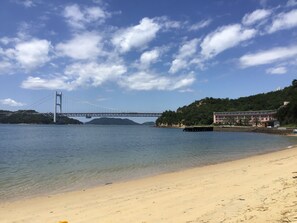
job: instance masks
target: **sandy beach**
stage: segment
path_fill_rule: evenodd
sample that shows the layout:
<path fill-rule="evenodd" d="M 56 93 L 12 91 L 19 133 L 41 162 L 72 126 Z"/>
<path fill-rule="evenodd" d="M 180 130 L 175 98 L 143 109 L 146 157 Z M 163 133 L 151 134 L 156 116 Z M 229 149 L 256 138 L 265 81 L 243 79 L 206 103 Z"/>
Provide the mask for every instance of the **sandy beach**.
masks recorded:
<path fill-rule="evenodd" d="M 68 223 L 91 222 L 138 222 L 142 223 L 171 222 L 204 222 L 291 222 L 297 222 L 297 146 L 286 150 L 219 164 L 202 167 L 126 182 L 111 184 L 90 189 L 17 201 L 0 203 L 0 223 L 22 222 L 55 223 L 61 221 L 68 221 Z"/>

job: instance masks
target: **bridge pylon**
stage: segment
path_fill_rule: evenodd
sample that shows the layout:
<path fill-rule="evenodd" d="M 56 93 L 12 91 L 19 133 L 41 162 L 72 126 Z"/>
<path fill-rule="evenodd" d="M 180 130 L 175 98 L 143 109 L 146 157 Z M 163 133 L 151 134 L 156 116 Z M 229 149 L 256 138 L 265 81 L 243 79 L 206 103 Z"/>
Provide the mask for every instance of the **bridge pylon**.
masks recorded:
<path fill-rule="evenodd" d="M 54 102 L 55 100 L 54 109 L 54 123 L 56 123 L 57 119 L 57 113 L 62 113 L 62 92 L 57 92 L 56 90 L 55 94 L 55 98 Z"/>

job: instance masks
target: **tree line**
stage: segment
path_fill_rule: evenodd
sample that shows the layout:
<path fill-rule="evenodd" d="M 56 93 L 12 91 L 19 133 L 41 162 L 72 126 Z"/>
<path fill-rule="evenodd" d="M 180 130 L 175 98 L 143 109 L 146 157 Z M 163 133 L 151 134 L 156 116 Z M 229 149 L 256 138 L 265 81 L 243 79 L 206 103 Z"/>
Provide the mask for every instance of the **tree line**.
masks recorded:
<path fill-rule="evenodd" d="M 280 90 L 255 95 L 246 97 L 241 97 L 237 99 L 221 98 L 216 98 L 208 97 L 194 102 L 189 105 L 178 108 L 176 111 L 165 111 L 156 121 L 156 126 L 167 125 L 165 126 L 182 125 L 209 125 L 213 123 L 213 112 L 224 112 L 241 111 L 264 110 L 277 110 L 277 118 L 282 125 L 293 124 L 297 124 L 297 80 L 293 80 L 292 85 Z M 284 106 L 284 101 L 289 101 L 288 105 Z"/>

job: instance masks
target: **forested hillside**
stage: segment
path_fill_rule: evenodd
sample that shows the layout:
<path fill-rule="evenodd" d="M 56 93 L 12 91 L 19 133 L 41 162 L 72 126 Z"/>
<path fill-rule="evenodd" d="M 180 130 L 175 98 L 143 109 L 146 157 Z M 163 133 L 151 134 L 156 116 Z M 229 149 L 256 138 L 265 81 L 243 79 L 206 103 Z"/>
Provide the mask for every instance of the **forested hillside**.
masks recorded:
<path fill-rule="evenodd" d="M 297 80 L 294 80 L 291 86 L 285 87 L 284 89 L 270 92 L 236 99 L 204 98 L 189 105 L 178 108 L 177 111 L 165 111 L 160 118 L 157 119 L 156 123 L 158 126 L 187 125 L 205 125 L 212 124 L 213 120 L 213 112 L 234 111 L 266 110 L 278 109 L 277 117 L 281 124 L 297 124 Z M 285 107 L 282 106 L 285 100 L 291 102 Z"/>
<path fill-rule="evenodd" d="M 33 110 L 20 110 L 15 112 L 3 110 L 0 110 L 0 123 L 9 124 L 18 124 L 22 123 L 29 124 L 53 124 L 53 117 L 46 115 L 41 114 Z M 66 117 L 58 117 L 57 122 L 59 124 L 82 124 L 81 122 L 75 119 L 70 118 Z"/>

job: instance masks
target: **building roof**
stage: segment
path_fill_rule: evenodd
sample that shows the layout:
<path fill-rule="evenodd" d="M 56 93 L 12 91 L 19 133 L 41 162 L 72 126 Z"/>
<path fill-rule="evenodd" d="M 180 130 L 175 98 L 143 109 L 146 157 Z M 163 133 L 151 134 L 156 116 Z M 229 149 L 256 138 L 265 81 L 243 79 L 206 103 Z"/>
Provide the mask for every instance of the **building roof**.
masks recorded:
<path fill-rule="evenodd" d="M 260 110 L 256 111 L 237 111 L 221 112 L 213 112 L 214 115 L 272 115 L 277 113 L 277 110 Z"/>

